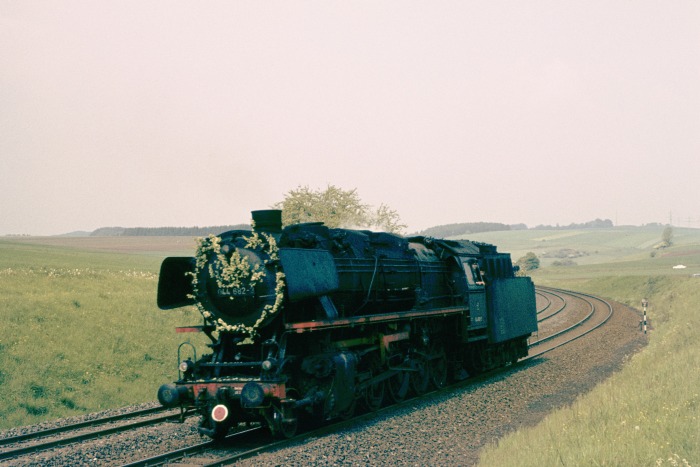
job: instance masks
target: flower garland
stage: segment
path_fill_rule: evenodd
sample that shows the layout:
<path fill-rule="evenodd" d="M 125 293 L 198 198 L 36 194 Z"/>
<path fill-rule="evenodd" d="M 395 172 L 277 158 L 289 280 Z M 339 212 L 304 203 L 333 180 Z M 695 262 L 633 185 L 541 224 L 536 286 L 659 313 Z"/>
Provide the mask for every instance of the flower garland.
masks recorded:
<path fill-rule="evenodd" d="M 197 307 L 204 319 L 215 324 L 217 331 L 235 332 L 245 334 L 252 338 L 257 334 L 257 330 L 267 319 L 276 314 L 283 308 L 285 281 L 285 274 L 278 269 L 279 259 L 279 249 L 274 237 L 263 232 L 259 233 L 254 231 L 250 237 L 243 237 L 246 241 L 245 248 L 259 251 L 266 256 L 263 267 L 258 264 L 251 267 L 247 257 L 234 250 L 228 259 L 222 249 L 220 237 L 212 235 L 199 238 L 196 253 L 196 262 L 195 271 L 188 274 L 192 277 L 193 294 L 189 297 L 194 299 Z M 221 289 L 247 289 L 252 291 L 266 276 L 265 266 L 272 263 L 276 271 L 275 301 L 272 305 L 268 304 L 264 306 L 259 319 L 251 326 L 247 326 L 241 323 L 231 325 L 220 318 L 216 319 L 214 315 L 204 307 L 199 297 L 207 291 L 200 290 L 198 276 L 207 267 L 210 279 L 216 281 L 217 287 Z M 237 299 L 231 294 L 230 300 Z"/>

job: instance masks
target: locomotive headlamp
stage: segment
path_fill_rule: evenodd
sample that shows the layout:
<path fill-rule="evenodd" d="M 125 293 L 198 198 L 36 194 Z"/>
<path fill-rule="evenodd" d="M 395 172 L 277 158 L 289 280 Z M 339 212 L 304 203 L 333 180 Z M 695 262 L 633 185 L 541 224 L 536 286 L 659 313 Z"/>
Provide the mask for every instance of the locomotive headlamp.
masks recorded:
<path fill-rule="evenodd" d="M 179 370 L 184 373 L 188 372 L 192 369 L 193 365 L 192 361 L 188 360 L 184 360 L 186 361 L 182 361 L 179 365 Z"/>

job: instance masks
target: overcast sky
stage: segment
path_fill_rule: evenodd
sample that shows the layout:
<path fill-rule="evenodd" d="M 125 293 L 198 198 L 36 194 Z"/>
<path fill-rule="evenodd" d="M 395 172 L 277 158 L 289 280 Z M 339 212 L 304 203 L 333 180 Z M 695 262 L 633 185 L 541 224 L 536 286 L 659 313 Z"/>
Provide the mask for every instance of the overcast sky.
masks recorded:
<path fill-rule="evenodd" d="M 317 1 L 224 1 L 220 2 L 132 1 L 0 1 L 0 234 L 46 235 L 109 226 L 201 226 L 249 222 L 251 210 L 268 208 L 297 186 L 356 188 L 364 202 L 395 208 L 411 232 L 439 224 L 475 221 L 563 225 L 607 217 L 617 224 L 672 223 L 700 227 L 700 2 L 694 1 Z"/>

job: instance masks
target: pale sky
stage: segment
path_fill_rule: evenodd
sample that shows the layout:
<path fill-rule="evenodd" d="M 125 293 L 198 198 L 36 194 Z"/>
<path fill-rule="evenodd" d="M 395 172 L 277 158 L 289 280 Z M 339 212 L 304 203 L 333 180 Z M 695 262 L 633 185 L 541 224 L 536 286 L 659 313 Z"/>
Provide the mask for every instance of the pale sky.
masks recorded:
<path fill-rule="evenodd" d="M 618 224 L 667 223 L 672 215 L 674 225 L 700 227 L 700 1 L 327 1 L 0 1 L 0 234 L 49 235 L 108 226 L 203 226 L 249 222 L 251 210 L 268 208 L 297 186 L 356 188 L 362 200 L 375 206 L 384 203 L 397 211 L 410 232 L 441 224 L 479 221 L 563 225 L 607 217 Z"/>

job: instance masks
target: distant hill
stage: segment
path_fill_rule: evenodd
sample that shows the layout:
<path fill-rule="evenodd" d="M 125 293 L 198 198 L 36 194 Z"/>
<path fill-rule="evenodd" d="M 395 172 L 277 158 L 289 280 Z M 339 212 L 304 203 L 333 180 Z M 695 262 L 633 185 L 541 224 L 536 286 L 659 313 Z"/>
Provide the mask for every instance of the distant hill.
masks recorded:
<path fill-rule="evenodd" d="M 67 233 L 58 235 L 56 236 L 65 237 L 86 237 L 91 235 L 91 232 L 87 231 L 75 231 Z"/>
<path fill-rule="evenodd" d="M 612 221 L 609 219 L 602 220 L 600 219 L 595 219 L 595 220 L 580 224 L 575 224 L 573 223 L 566 226 L 539 225 L 533 228 L 536 230 L 569 230 L 580 229 L 603 228 L 611 228 L 614 226 Z"/>
<path fill-rule="evenodd" d="M 134 228 L 114 227 L 103 227 L 90 232 L 77 231 L 62 235 L 71 237 L 90 236 L 206 236 L 210 234 L 217 234 L 231 230 L 251 230 L 250 225 L 246 224 L 199 227 L 138 227 Z M 508 224 L 489 222 L 467 222 L 442 225 L 428 228 L 422 231 L 410 234 L 409 236 L 427 236 L 437 238 L 445 238 L 479 233 L 518 230 L 528 230 L 527 224 Z M 564 226 L 539 225 L 529 230 L 562 230 L 608 228 L 612 228 L 613 224 L 610 219 L 596 219 L 589 222 Z"/>
<path fill-rule="evenodd" d="M 613 222 L 608 219 L 603 220 L 596 219 L 585 223 L 577 224 L 572 223 L 566 226 L 539 225 L 531 229 L 524 224 L 507 224 L 487 222 L 456 223 L 437 226 L 429 228 L 409 236 L 428 236 L 436 238 L 446 238 L 478 233 L 517 230 L 575 230 L 582 229 L 613 228 Z"/>
<path fill-rule="evenodd" d="M 527 226 L 523 224 L 509 225 L 499 223 L 479 222 L 473 223 L 456 223 L 437 226 L 426 229 L 415 234 L 417 236 L 427 236 L 437 238 L 444 238 L 477 233 L 498 231 L 521 230 L 527 229 Z"/>
<path fill-rule="evenodd" d="M 91 236 L 206 236 L 210 234 L 217 234 L 231 230 L 252 230 L 249 224 L 238 224 L 236 225 L 213 226 L 201 227 L 154 227 L 150 228 L 144 227 L 129 228 L 117 227 L 105 227 L 97 229 L 89 234 Z"/>

